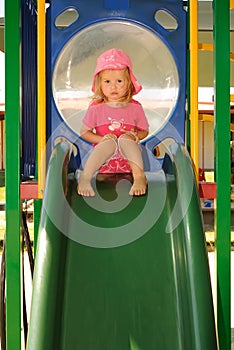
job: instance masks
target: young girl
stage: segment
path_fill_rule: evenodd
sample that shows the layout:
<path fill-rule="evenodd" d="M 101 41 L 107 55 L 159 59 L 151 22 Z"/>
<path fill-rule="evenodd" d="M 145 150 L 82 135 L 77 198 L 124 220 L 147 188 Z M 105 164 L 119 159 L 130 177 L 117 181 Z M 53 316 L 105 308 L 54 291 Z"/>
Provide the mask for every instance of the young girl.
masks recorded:
<path fill-rule="evenodd" d="M 131 172 L 133 177 L 133 183 L 131 188 L 129 194 L 133 196 L 140 196 L 146 194 L 147 181 L 144 173 L 142 156 L 139 141 L 145 138 L 148 134 L 148 129 L 149 125 L 142 107 L 140 103 L 132 99 L 133 95 L 138 93 L 142 88 L 133 74 L 132 69 L 132 63 L 128 55 L 121 50 L 112 49 L 103 53 L 98 59 L 93 81 L 92 90 L 94 92 L 93 101 L 89 107 L 83 121 L 81 129 L 81 137 L 94 145 L 93 150 L 86 162 L 78 181 L 78 194 L 84 196 L 96 196 L 91 184 L 92 177 L 98 169 L 100 173 L 112 173 Z"/>

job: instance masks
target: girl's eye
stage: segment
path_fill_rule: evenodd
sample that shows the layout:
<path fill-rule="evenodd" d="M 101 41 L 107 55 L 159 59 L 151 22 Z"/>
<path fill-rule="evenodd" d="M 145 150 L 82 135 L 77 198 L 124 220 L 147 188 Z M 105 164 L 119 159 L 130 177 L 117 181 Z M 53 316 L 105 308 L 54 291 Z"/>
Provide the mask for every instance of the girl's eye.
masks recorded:
<path fill-rule="evenodd" d="M 118 83 L 122 83 L 122 80 L 120 79 L 119 78 Z"/>

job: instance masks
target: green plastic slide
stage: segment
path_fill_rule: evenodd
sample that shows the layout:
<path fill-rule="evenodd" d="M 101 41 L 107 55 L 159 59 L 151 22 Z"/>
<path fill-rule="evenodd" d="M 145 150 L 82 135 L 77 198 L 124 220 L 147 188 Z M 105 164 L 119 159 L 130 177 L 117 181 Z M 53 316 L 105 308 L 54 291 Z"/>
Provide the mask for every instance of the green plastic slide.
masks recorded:
<path fill-rule="evenodd" d="M 202 217 L 193 170 L 188 153 L 182 145 L 175 144 L 171 145 L 165 158 L 162 170 L 155 173 L 147 173 L 148 183 L 147 195 L 140 197 L 132 197 L 128 195 L 131 184 L 131 176 L 122 174 L 110 175 L 98 175 L 93 184 L 98 194 L 93 198 L 84 198 L 76 194 L 77 178 L 68 172 L 70 146 L 64 142 L 57 145 L 53 151 L 49 165 L 37 249 L 27 350 L 200 350 L 217 349 L 217 345 L 209 268 L 202 222 Z"/>

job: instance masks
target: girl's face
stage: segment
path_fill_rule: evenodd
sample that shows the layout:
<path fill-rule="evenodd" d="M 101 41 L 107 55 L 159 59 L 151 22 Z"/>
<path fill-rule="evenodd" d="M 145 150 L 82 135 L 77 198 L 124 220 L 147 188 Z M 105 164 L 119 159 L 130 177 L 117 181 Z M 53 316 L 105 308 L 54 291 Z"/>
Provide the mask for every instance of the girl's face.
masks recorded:
<path fill-rule="evenodd" d="M 100 79 L 101 89 L 108 103 L 109 102 L 123 102 L 127 95 L 129 87 L 129 80 L 126 74 L 126 70 L 105 70 L 100 73 Z"/>

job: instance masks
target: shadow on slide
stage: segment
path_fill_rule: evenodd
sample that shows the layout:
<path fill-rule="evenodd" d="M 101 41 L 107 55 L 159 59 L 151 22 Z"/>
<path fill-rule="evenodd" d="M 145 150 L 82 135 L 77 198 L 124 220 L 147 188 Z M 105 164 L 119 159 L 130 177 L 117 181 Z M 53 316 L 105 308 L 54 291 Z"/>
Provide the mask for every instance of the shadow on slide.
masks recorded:
<path fill-rule="evenodd" d="M 94 198 L 84 198 L 77 195 L 76 191 L 77 181 L 75 176 L 67 172 L 70 155 L 70 146 L 64 142 L 57 145 L 53 151 L 49 165 L 38 240 L 29 332 L 27 350 L 34 350 L 168 350 L 217 349 L 211 287 L 200 205 L 193 170 L 189 156 L 185 148 L 178 144 L 171 145 L 165 157 L 162 170 L 155 173 L 147 173 L 148 183 L 148 194 L 138 198 L 127 195 L 131 185 L 130 175 L 119 174 L 106 176 L 98 175 L 94 182 L 97 194 Z"/>

